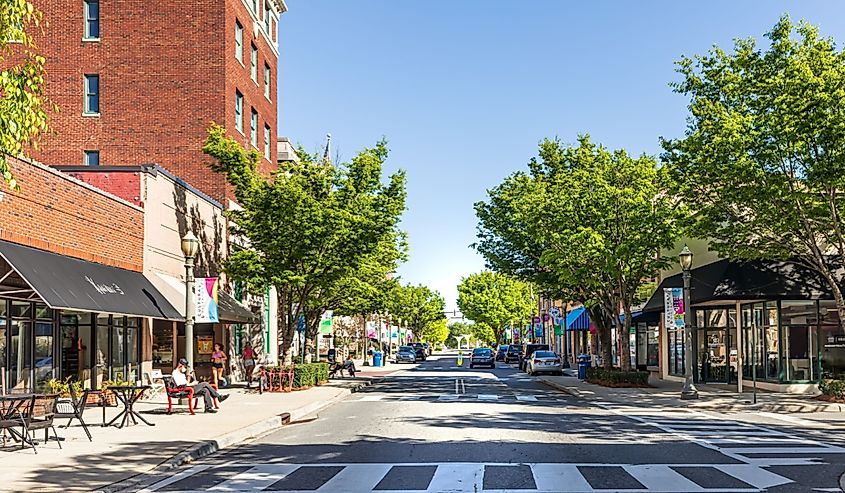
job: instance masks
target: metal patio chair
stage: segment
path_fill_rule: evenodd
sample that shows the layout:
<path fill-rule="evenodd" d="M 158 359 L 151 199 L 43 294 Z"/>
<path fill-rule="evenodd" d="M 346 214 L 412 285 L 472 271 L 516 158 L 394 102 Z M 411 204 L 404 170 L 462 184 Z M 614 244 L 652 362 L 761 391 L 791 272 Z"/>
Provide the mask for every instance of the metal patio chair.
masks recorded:
<path fill-rule="evenodd" d="M 32 411 L 30 414 L 27 425 L 28 431 L 32 433 L 38 430 L 44 430 L 44 441 L 46 444 L 49 440 L 49 431 L 52 430 L 55 439 L 60 449 L 62 448 L 61 441 L 56 431 L 54 424 L 56 405 L 58 401 L 58 394 L 36 394 L 33 399 Z M 33 437 L 30 441 L 36 454 L 37 454 L 36 443 Z"/>
<path fill-rule="evenodd" d="M 92 437 L 83 418 L 83 413 L 87 403 L 90 390 L 84 390 L 80 400 L 77 396 L 73 385 L 69 385 L 70 399 L 65 398 L 58 401 L 56 405 L 56 410 L 54 417 L 58 419 L 63 419 L 67 417 L 68 421 L 64 428 L 69 428 L 73 420 L 77 419 L 80 423 L 89 440 L 92 441 Z"/>

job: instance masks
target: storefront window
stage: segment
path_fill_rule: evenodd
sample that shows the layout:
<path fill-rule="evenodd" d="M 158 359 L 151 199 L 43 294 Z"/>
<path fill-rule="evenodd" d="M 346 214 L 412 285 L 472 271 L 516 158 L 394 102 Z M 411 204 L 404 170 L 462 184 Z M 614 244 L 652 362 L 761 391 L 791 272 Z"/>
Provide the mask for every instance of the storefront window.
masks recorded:
<path fill-rule="evenodd" d="M 15 318 L 32 318 L 32 304 L 28 302 L 12 301 L 11 304 L 11 316 Z"/>
<path fill-rule="evenodd" d="M 831 301 L 821 301 L 819 310 L 821 323 L 818 340 L 821 374 L 821 378 L 845 378 L 845 330 L 840 324 L 835 302 Z"/>
<path fill-rule="evenodd" d="M 47 382 L 54 378 L 53 341 L 53 323 L 45 321 L 36 321 L 35 326 L 35 344 L 34 348 L 35 366 L 35 382 L 34 389 L 37 391 L 43 391 L 48 387 Z"/>
<path fill-rule="evenodd" d="M 683 376 L 684 374 L 684 333 L 683 329 L 669 329 L 668 333 L 669 365 L 669 374 Z"/>
<path fill-rule="evenodd" d="M 92 314 L 83 312 L 63 312 L 61 318 L 61 377 L 82 382 L 84 388 L 89 388 L 93 385 L 91 381 L 92 373 L 92 365 L 91 356 L 93 347 L 92 338 L 93 330 L 91 326 L 92 320 Z"/>
<path fill-rule="evenodd" d="M 782 332 L 783 335 L 782 348 L 783 359 L 782 364 L 784 381 L 807 381 L 816 379 L 816 366 L 817 345 L 815 336 L 818 319 L 815 301 L 781 301 L 781 310 Z"/>
<path fill-rule="evenodd" d="M 766 308 L 764 303 L 758 303 L 751 305 L 742 305 L 743 352 L 742 356 L 743 362 L 743 378 L 754 379 L 756 371 L 756 378 L 760 379 L 764 379 L 766 375 L 765 338 L 764 326 L 767 320 L 766 313 Z"/>
<path fill-rule="evenodd" d="M 127 380 L 134 382 L 140 379 L 139 359 L 140 355 L 140 330 L 138 326 L 138 319 L 129 317 L 126 326 L 126 353 L 127 375 Z"/>
<path fill-rule="evenodd" d="M 100 315 L 97 317 L 96 338 L 95 361 L 96 368 L 95 372 L 96 378 L 96 389 L 101 388 L 104 381 L 111 379 L 110 368 L 107 357 L 109 349 L 109 315 Z"/>
<path fill-rule="evenodd" d="M 653 366 L 655 367 L 659 365 L 659 327 L 648 327 L 647 334 L 648 334 L 647 357 L 647 366 Z"/>
<path fill-rule="evenodd" d="M 13 389 L 26 390 L 30 390 L 31 366 L 31 359 L 32 327 L 31 322 L 26 321 L 12 320 L 10 326 L 9 369 L 9 380 Z"/>

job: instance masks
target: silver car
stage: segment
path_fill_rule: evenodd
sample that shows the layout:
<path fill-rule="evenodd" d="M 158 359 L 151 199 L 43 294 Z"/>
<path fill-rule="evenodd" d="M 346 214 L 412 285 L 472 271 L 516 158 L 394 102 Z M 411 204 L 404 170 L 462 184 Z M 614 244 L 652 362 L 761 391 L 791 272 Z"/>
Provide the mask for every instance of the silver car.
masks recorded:
<path fill-rule="evenodd" d="M 562 375 L 562 363 L 560 358 L 555 352 L 541 350 L 534 352 L 530 359 L 526 360 L 526 370 L 529 375 L 535 375 L 539 373 L 550 373 L 556 375 Z"/>

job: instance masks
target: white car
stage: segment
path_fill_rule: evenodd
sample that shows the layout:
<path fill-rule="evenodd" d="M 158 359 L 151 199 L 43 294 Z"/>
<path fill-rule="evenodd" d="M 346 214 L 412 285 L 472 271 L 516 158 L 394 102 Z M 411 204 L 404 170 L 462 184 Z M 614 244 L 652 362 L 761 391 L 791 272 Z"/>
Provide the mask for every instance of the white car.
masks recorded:
<path fill-rule="evenodd" d="M 535 375 L 539 373 L 550 373 L 556 375 L 563 375 L 561 358 L 555 353 L 551 351 L 545 351 L 541 350 L 534 352 L 530 359 L 526 360 L 526 372 L 530 375 Z"/>

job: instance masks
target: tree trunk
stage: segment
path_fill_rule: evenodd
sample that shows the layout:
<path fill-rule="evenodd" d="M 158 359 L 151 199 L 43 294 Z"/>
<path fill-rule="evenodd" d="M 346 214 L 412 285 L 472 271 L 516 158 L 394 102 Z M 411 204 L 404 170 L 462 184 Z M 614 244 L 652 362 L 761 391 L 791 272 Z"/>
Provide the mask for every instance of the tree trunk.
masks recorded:
<path fill-rule="evenodd" d="M 620 366 L 623 371 L 631 369 L 630 335 L 631 321 L 631 311 L 630 302 L 623 300 L 622 303 L 623 307 L 624 319 L 621 329 L 617 331 L 617 336 L 619 341 L 620 351 Z M 617 328 L 618 326 L 618 315 L 617 317 Z"/>
<path fill-rule="evenodd" d="M 290 301 L 290 295 L 288 287 L 277 286 L 277 297 L 279 316 L 277 322 L 277 326 L 279 345 L 280 364 L 287 366 L 291 365 L 292 361 L 292 343 L 296 326 L 296 316 L 292 311 L 292 307 Z"/>
<path fill-rule="evenodd" d="M 598 306 L 587 309 L 591 320 L 596 327 L 601 348 L 602 367 L 606 369 L 612 369 L 612 353 L 611 348 L 612 342 L 610 326 L 608 324 L 604 312 L 601 307 Z"/>

